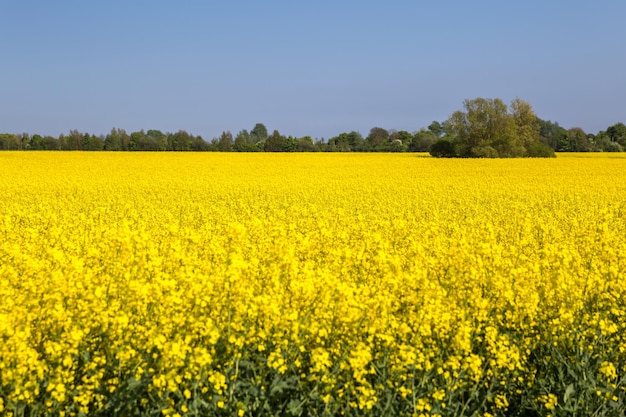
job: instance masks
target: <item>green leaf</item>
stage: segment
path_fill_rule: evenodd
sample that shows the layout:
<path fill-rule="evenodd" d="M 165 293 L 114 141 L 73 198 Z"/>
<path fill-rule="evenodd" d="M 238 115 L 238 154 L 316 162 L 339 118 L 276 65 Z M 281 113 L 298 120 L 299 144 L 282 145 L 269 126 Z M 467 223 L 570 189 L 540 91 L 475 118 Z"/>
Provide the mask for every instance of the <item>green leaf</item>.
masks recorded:
<path fill-rule="evenodd" d="M 569 399 L 575 391 L 573 382 L 567 386 L 567 387 L 564 394 L 563 399 L 564 404 L 567 404 Z"/>
<path fill-rule="evenodd" d="M 303 406 L 305 405 L 306 401 L 307 400 L 299 401 L 296 399 L 292 399 L 288 404 L 287 409 L 288 413 L 295 416 L 299 416 L 302 415 L 303 411 Z"/>

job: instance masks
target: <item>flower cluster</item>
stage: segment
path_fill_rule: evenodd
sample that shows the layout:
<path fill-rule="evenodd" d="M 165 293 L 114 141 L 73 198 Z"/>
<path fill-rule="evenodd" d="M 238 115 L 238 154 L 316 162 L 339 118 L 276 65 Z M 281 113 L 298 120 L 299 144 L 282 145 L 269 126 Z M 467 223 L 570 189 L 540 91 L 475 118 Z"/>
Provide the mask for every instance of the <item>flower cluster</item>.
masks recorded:
<path fill-rule="evenodd" d="M 608 155 L 562 155 L 552 160 L 443 160 L 404 154 L 349 154 L 29 153 L 0 153 L 0 413 L 11 416 L 160 415 L 316 415 L 495 416 L 533 410 L 540 415 L 620 415 L 626 408 L 626 160 Z"/>

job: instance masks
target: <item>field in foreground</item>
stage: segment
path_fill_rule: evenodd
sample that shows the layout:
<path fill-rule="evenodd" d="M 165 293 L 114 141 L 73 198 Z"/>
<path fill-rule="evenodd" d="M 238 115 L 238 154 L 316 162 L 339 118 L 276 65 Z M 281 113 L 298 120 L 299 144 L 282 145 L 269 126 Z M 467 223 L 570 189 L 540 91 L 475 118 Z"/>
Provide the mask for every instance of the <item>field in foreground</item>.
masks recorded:
<path fill-rule="evenodd" d="M 0 412 L 4 415 L 135 415 L 198 416 L 324 415 L 557 416 L 622 415 L 626 408 L 626 159 L 618 155 L 560 155 L 556 160 L 443 160 L 406 154 L 210 154 L 22 153 L 0 152 Z"/>

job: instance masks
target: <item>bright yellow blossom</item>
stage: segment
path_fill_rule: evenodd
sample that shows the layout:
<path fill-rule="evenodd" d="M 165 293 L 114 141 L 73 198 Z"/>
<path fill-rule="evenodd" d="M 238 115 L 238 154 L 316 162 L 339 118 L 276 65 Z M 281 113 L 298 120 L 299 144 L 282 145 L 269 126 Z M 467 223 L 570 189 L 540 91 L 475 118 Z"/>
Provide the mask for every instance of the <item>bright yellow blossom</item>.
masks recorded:
<path fill-rule="evenodd" d="M 564 396 L 539 387 L 543 361 L 557 367 L 557 354 L 582 354 L 596 380 L 589 390 L 599 402 L 623 404 L 626 320 L 623 303 L 626 298 L 626 160 L 619 155 L 564 155 L 548 160 L 441 160 L 413 154 L 281 154 L 0 152 L 0 413 L 39 408 L 50 415 L 104 414 L 129 392 L 142 397 L 133 402 L 154 414 L 188 413 L 257 415 L 266 401 L 285 401 L 284 408 L 314 405 L 316 414 L 381 412 L 390 400 L 406 415 L 451 412 L 455 400 L 481 397 L 469 414 L 490 416 L 523 402 L 553 411 Z"/>

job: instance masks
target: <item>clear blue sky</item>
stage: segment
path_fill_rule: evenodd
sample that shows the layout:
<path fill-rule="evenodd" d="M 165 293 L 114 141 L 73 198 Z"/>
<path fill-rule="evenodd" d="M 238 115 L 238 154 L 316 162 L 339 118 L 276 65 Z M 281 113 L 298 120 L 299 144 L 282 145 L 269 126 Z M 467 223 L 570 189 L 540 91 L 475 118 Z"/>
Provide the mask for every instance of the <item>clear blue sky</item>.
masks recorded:
<path fill-rule="evenodd" d="M 0 132 L 59 135 L 72 129 L 103 135 L 115 127 L 129 131 L 156 129 L 166 132 L 182 129 L 209 140 L 224 131 L 250 130 L 258 121 L 286 135 L 328 138 L 345 131 L 356 130 L 366 135 L 372 127 L 413 131 L 449 117 L 467 98 L 498 97 L 508 102 L 517 96 L 530 103 L 539 117 L 557 122 L 565 128 L 580 127 L 593 134 L 619 121 L 626 122 L 626 0 L 430 1 L 221 1 L 60 1 L 0 0 Z"/>

